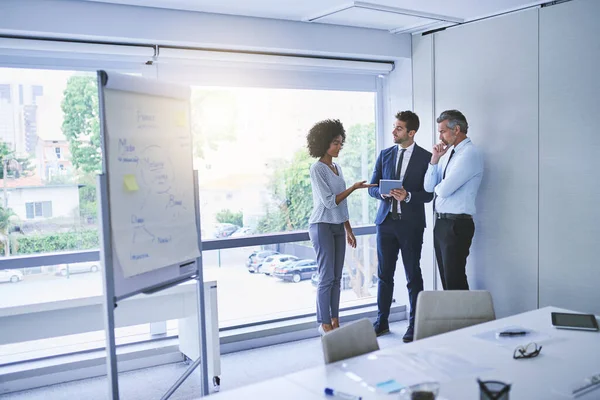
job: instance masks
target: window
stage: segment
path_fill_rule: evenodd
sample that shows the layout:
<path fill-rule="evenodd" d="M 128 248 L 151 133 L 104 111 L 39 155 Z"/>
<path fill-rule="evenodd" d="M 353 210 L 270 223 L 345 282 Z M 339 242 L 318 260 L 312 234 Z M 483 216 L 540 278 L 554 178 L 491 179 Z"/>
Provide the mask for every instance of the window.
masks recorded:
<path fill-rule="evenodd" d="M 327 118 L 341 119 L 348 137 L 338 163 L 342 167 L 347 185 L 370 178 L 376 156 L 375 109 L 376 92 L 366 91 L 247 88 L 193 87 L 191 103 L 195 167 L 199 172 L 200 204 L 203 240 L 233 238 L 258 234 L 267 235 L 307 229 L 312 199 L 308 169 L 315 160 L 307 156 L 305 135 L 313 124 Z M 97 249 L 99 245 L 95 178 L 101 159 L 93 146 L 98 142 L 97 100 L 94 74 L 66 71 L 0 69 L 0 74 L 11 77 L 11 85 L 24 85 L 23 110 L 28 110 L 26 129 L 8 123 L 9 119 L 0 114 L 0 133 L 5 126 L 11 137 L 22 137 L 29 163 L 34 167 L 24 170 L 23 179 L 7 179 L 8 207 L 16 216 L 11 223 L 19 227 L 18 233 L 11 231 L 12 246 L 4 252 L 7 256 L 75 250 Z M 231 327 L 248 322 L 265 322 L 275 318 L 314 314 L 316 287 L 318 280 L 316 258 L 310 242 L 286 243 L 284 238 L 279 244 L 204 251 L 203 260 L 208 277 L 215 275 L 218 280 L 219 325 Z M 67 300 L 82 300 L 102 294 L 102 278 L 96 269 L 82 263 L 81 267 L 59 265 L 23 269 L 23 278 L 15 285 L 0 285 L 0 298 L 10 298 L 13 306 Z M 342 308 L 374 303 L 376 267 L 375 236 L 358 236 L 358 249 L 347 249 L 343 275 L 341 299 Z M 364 192 L 354 194 L 348 199 L 352 226 L 371 224 L 378 204 Z M 73 107 L 70 123 L 65 124 L 65 103 Z M 72 152 L 74 144 L 87 151 Z M 9 148 L 17 154 L 15 146 Z"/>
<path fill-rule="evenodd" d="M 340 119 L 346 129 L 346 142 L 337 162 L 341 167 L 347 184 L 370 179 L 376 157 L 375 92 L 290 89 L 194 87 L 192 93 L 192 128 L 195 151 L 195 164 L 199 171 L 200 207 L 204 240 L 214 238 L 230 238 L 259 234 L 276 234 L 288 231 L 306 231 L 313 206 L 309 169 L 316 159 L 309 157 L 306 147 L 306 136 L 310 128 L 318 121 L 330 118 Z M 311 242 L 295 242 L 249 248 L 240 248 L 203 252 L 205 270 L 218 274 L 219 315 L 222 325 L 231 326 L 242 323 L 266 321 L 283 316 L 313 315 L 318 280 L 315 255 Z M 376 268 L 374 236 L 359 236 L 359 250 L 347 248 L 343 290 L 341 297 L 342 306 L 373 303 L 376 289 L 373 285 Z M 373 224 L 378 201 L 369 197 L 366 190 L 353 193 L 348 201 L 352 226 Z M 310 265 L 304 272 L 300 266 L 305 262 Z"/>
<path fill-rule="evenodd" d="M 9 173 L 4 181 L 0 182 L 0 192 L 5 191 L 7 202 L 2 201 L 0 212 L 7 223 L 8 240 L 0 238 L 1 255 L 7 258 L 11 256 L 41 255 L 66 251 L 99 249 L 96 192 L 96 171 L 100 169 L 101 158 L 95 150 L 99 140 L 99 132 L 95 73 L 53 70 L 0 68 L 0 124 L 0 137 L 1 155 L 9 154 L 20 172 L 19 176 Z M 60 302 L 63 307 L 75 307 L 78 299 L 84 302 L 102 295 L 102 279 L 98 262 L 50 265 L 60 260 L 31 268 L 13 269 L 12 260 L 3 260 L 3 268 L 0 273 L 0 285 L 0 308 L 11 307 L 17 312 L 28 313 L 37 303 Z M 5 346 L 0 346 L 0 364 L 41 356 L 40 349 L 52 354 L 103 346 L 103 332 L 78 333 L 87 330 L 86 322 L 71 321 L 61 333 L 39 333 L 43 341 L 32 340 L 17 336 Z M 135 333 L 127 341 L 146 340 L 149 334 L 149 323 L 139 327 L 128 327 L 122 330 Z M 69 150 L 75 143 L 86 155 L 73 159 Z M 18 92 L 23 105 L 7 104 L 12 89 L 15 104 Z M 23 118 L 21 124 L 12 117 L 20 112 Z M 71 118 L 72 124 L 63 124 L 67 118 Z M 81 132 L 92 133 L 84 137 Z M 103 329 L 100 325 L 93 330 Z"/>
<path fill-rule="evenodd" d="M 271 245 L 207 251 L 203 251 L 203 262 L 206 277 L 215 277 L 218 281 L 219 327 L 224 328 L 243 324 L 265 322 L 273 319 L 300 316 L 312 316 L 315 312 L 316 287 L 319 281 L 315 254 L 310 242 L 295 242 Z M 340 303 L 342 309 L 374 303 L 377 290 L 377 258 L 375 235 L 357 236 L 358 244 L 357 249 L 347 248 L 341 284 Z"/>
<path fill-rule="evenodd" d="M 35 216 L 36 217 L 41 217 L 43 216 L 42 207 L 42 203 L 40 202 L 36 202 L 35 204 L 34 202 Z"/>
<path fill-rule="evenodd" d="M 52 217 L 52 201 L 43 201 L 45 202 L 40 202 L 26 203 L 26 215 L 28 219 L 32 219 L 37 217 L 50 218 Z"/>
<path fill-rule="evenodd" d="M 52 216 L 52 202 L 48 201 L 44 202 L 42 202 L 43 217 L 46 218 L 51 218 Z"/>
<path fill-rule="evenodd" d="M 35 215 L 34 212 L 34 203 L 26 203 L 26 218 L 29 219 L 33 219 Z"/>
<path fill-rule="evenodd" d="M 308 155 L 306 148 L 306 134 L 316 122 L 329 118 L 340 119 L 347 133 L 345 145 L 337 162 L 342 168 L 347 186 L 357 181 L 370 179 L 376 156 L 375 107 L 375 92 L 365 92 L 286 89 L 192 87 L 192 129 L 195 151 L 195 164 L 199 171 L 202 221 L 207 231 L 214 230 L 214 224 L 226 222 L 253 229 L 255 233 L 265 234 L 307 229 L 312 206 L 312 193 L 308 172 L 311 164 L 317 161 Z M 378 203 L 369 198 L 366 191 L 354 193 L 348 200 L 351 222 L 355 225 L 372 224 Z"/>
<path fill-rule="evenodd" d="M 2 154 L 8 154 L 20 174 L 7 174 L 6 182 L 0 182 L 0 189 L 4 187 L 8 194 L 5 212 L 11 213 L 9 225 L 10 238 L 13 243 L 8 252 L 2 251 L 3 255 L 21 255 L 92 249 L 99 248 L 97 220 L 96 183 L 96 171 L 101 170 L 101 158 L 96 150 L 99 146 L 98 103 L 95 73 L 54 70 L 0 68 L 0 144 L 3 148 Z M 14 103 L 23 100 L 23 105 L 6 105 L 5 100 L 14 93 Z M 80 152 L 78 158 L 73 158 L 68 148 L 76 144 Z M 19 112 L 22 116 L 21 124 L 12 117 Z M 82 132 L 92 133 L 83 137 Z"/>
<path fill-rule="evenodd" d="M 33 85 L 32 88 L 32 104 L 37 104 L 37 98 L 40 97 L 44 96 L 44 86 L 42 85 Z"/>
<path fill-rule="evenodd" d="M 9 84 L 0 84 L 0 102 L 5 102 L 9 104 L 11 103 L 11 85 Z"/>
<path fill-rule="evenodd" d="M 75 318 L 69 320 L 68 329 L 64 330 L 62 324 L 56 324 L 56 319 L 68 320 L 68 316 L 86 308 L 94 307 L 93 302 L 101 305 L 102 288 L 101 269 L 98 261 L 66 264 L 50 265 L 32 268 L 0 270 L 0 309 L 9 308 L 17 315 L 25 315 L 34 305 L 52 302 L 55 306 L 50 313 L 48 309 L 43 309 L 37 314 L 34 323 L 16 333 L 17 327 L 2 325 L 4 330 L 0 330 L 0 367 L 11 363 L 84 350 L 104 349 L 105 344 L 104 333 L 96 318 Z M 116 329 L 117 344 L 123 344 L 150 339 L 150 324 L 131 325 Z M 94 329 L 90 329 L 90 320 L 94 322 Z M 172 313 L 176 315 L 179 311 L 173 309 Z M 65 331 L 72 332 L 65 336 Z M 175 334 L 167 332 L 171 337 Z"/>

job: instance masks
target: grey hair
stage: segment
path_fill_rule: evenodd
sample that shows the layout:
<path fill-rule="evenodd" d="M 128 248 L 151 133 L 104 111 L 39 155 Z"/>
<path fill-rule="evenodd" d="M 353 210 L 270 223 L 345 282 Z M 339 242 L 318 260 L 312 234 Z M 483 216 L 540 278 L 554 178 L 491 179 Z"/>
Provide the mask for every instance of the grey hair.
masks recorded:
<path fill-rule="evenodd" d="M 443 111 L 437 119 L 437 124 L 447 120 L 447 125 L 449 129 L 454 129 L 454 127 L 458 125 L 460 127 L 460 131 L 466 135 L 468 130 L 468 124 L 466 119 L 464 115 L 460 111 L 456 110 L 447 110 Z"/>

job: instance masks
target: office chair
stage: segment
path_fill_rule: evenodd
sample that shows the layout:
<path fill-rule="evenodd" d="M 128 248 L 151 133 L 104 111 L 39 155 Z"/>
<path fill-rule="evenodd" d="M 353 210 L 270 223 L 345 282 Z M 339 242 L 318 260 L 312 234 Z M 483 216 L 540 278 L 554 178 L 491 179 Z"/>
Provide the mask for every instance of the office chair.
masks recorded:
<path fill-rule="evenodd" d="M 327 333 L 322 338 L 322 342 L 324 358 L 325 363 L 327 364 L 353 357 L 374 351 L 379 350 L 377 338 L 372 324 L 366 317 L 343 326 Z"/>
<path fill-rule="evenodd" d="M 414 340 L 422 339 L 428 337 L 489 321 L 495 320 L 495 314 L 491 295 L 488 291 L 480 290 L 453 290 L 451 291 L 423 291 L 419 293 L 416 306 Z"/>

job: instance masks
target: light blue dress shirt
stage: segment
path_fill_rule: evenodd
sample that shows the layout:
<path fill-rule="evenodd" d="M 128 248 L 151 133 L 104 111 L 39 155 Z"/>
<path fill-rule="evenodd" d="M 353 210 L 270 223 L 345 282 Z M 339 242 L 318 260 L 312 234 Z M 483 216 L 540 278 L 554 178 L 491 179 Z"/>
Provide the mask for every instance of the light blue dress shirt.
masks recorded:
<path fill-rule="evenodd" d="M 483 174 L 483 160 L 481 154 L 472 143 L 469 137 L 453 148 L 449 149 L 436 165 L 429 165 L 424 180 L 424 189 L 429 192 L 435 192 L 436 196 L 435 203 L 435 211 L 440 213 L 463 214 L 475 215 L 476 211 L 475 201 Z M 446 176 L 442 180 L 444 169 L 447 165 Z M 455 153 L 448 164 L 451 153 L 454 148 Z"/>

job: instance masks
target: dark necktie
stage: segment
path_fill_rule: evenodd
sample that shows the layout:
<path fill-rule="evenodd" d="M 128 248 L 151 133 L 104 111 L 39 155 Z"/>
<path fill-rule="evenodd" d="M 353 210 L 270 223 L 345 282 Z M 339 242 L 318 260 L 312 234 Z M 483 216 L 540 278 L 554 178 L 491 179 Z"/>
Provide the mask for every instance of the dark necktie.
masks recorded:
<path fill-rule="evenodd" d="M 395 178 L 396 180 L 400 179 L 404 154 L 406 150 L 407 149 L 401 149 L 395 174 Z M 398 206 L 398 201 L 394 198 L 392 198 L 392 219 L 397 220 L 398 218 L 398 214 L 397 210 Z"/>
<path fill-rule="evenodd" d="M 445 179 L 446 173 L 446 171 L 450 162 L 451 159 L 455 153 L 455 149 L 453 149 L 447 163 L 443 173 L 443 178 L 441 179 Z"/>
<path fill-rule="evenodd" d="M 452 157 L 455 153 L 455 149 L 453 149 L 451 153 L 445 168 L 444 169 L 443 176 L 442 180 L 445 179 L 447 169 L 449 164 Z M 434 212 L 436 212 L 437 211 L 435 207 L 437 196 L 435 196 L 434 199 L 433 204 Z"/>

